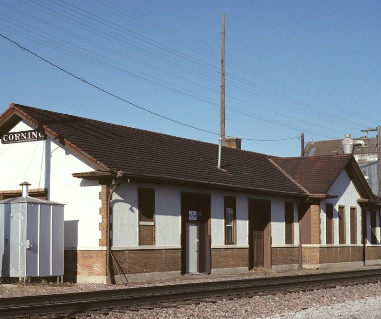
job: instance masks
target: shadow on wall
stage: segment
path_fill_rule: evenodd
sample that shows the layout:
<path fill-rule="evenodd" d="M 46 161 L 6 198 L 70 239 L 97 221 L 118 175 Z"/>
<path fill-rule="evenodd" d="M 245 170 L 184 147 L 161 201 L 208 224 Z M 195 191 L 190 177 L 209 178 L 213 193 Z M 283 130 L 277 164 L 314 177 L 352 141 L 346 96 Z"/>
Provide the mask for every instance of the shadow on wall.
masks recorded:
<path fill-rule="evenodd" d="M 64 241 L 65 245 L 64 258 L 64 272 L 65 280 L 75 282 L 76 280 L 78 259 L 77 255 L 78 239 L 78 220 L 65 220 L 64 223 Z"/>

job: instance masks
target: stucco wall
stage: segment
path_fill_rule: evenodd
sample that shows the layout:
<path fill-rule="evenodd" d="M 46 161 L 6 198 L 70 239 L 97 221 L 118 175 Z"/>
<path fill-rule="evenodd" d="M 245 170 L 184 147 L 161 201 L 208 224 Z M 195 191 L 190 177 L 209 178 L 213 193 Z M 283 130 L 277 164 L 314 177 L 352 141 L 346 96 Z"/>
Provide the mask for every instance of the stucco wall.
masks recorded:
<path fill-rule="evenodd" d="M 0 177 L 0 190 L 16 190 L 21 189 L 19 184 L 25 180 L 31 184 L 30 188 L 48 188 L 48 199 L 65 204 L 65 248 L 74 247 L 81 249 L 98 249 L 100 234 L 99 227 L 100 217 L 99 212 L 100 202 L 99 197 L 100 187 L 97 182 L 84 181 L 73 177 L 71 173 L 90 171 L 94 169 L 77 157 L 70 151 L 48 137 L 45 141 L 28 142 L 11 144 L 0 144 Z M 15 132 L 35 129 L 21 122 L 11 130 Z"/>
<path fill-rule="evenodd" d="M 345 170 L 344 169 L 331 187 L 328 193 L 333 195 L 337 195 L 339 197 L 322 200 L 321 205 L 321 215 L 320 213 L 321 221 L 321 244 L 326 244 L 326 212 L 325 214 L 326 207 L 325 203 L 329 203 L 333 204 L 334 233 L 334 244 L 339 244 L 339 221 L 338 216 L 339 206 L 345 206 L 346 239 L 346 243 L 350 245 L 350 208 L 355 207 L 357 211 L 357 244 L 361 244 L 361 207 L 358 205 L 357 200 L 360 196 Z"/>
<path fill-rule="evenodd" d="M 138 187 L 155 188 L 155 244 L 156 248 L 180 248 L 181 244 L 181 194 L 182 192 L 211 194 L 211 242 L 212 248 L 229 248 L 233 245 L 225 245 L 224 214 L 224 196 L 234 196 L 236 199 L 236 242 L 235 246 L 248 248 L 248 198 L 270 199 L 272 202 L 272 225 L 271 223 L 273 241 L 273 245 L 278 246 L 285 246 L 285 201 L 291 199 L 281 198 L 272 198 L 264 196 L 255 196 L 247 194 L 239 194 L 228 192 L 195 189 L 195 188 L 171 186 L 169 185 L 140 183 L 131 181 L 120 186 L 113 195 L 112 204 L 112 243 L 114 249 L 138 249 Z M 294 208 L 294 243 L 297 245 L 299 241 L 297 217 L 297 206 L 295 203 Z"/>

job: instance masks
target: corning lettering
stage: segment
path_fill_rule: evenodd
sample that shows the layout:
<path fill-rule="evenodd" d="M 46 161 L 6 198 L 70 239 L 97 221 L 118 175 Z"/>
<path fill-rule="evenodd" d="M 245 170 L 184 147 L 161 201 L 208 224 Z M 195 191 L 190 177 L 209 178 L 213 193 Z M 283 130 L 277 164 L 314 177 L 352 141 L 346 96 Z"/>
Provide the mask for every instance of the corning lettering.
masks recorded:
<path fill-rule="evenodd" d="M 4 143 L 15 143 L 24 142 L 37 141 L 46 139 L 47 136 L 42 132 L 40 131 L 35 130 L 31 131 L 27 131 L 15 132 L 8 133 L 3 135 L 1 139 L 3 144 Z"/>

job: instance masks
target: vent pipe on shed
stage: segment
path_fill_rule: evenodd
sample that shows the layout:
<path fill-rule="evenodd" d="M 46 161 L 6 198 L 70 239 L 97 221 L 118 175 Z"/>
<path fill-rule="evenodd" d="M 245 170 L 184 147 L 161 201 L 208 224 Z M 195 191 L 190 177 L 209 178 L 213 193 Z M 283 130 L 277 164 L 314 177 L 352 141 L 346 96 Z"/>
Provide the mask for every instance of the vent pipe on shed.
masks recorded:
<path fill-rule="evenodd" d="M 22 183 L 18 185 L 22 186 L 22 197 L 27 197 L 28 195 L 28 188 L 31 184 L 25 181 Z"/>
<path fill-rule="evenodd" d="M 354 143 L 353 139 L 352 139 L 350 134 L 345 134 L 345 138 L 346 139 L 342 140 L 342 145 L 343 153 L 346 154 L 351 154 L 353 153 Z"/>

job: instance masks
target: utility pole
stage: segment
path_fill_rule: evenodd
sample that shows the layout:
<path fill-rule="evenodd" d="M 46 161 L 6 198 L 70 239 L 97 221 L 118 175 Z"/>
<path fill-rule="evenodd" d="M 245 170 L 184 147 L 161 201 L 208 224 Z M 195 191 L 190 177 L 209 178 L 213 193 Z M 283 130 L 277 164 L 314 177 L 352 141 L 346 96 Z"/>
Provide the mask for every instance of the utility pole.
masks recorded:
<path fill-rule="evenodd" d="M 301 157 L 304 157 L 305 154 L 303 153 L 305 152 L 304 145 L 304 133 L 301 133 Z"/>
<path fill-rule="evenodd" d="M 221 86 L 220 107 L 220 134 L 221 142 L 222 146 L 225 146 L 225 137 L 226 139 L 225 130 L 225 16 L 223 13 L 222 18 L 222 24 L 221 45 Z"/>
<path fill-rule="evenodd" d="M 377 166 L 377 172 L 378 190 L 378 196 L 381 196 L 381 126 L 377 126 Z"/>

